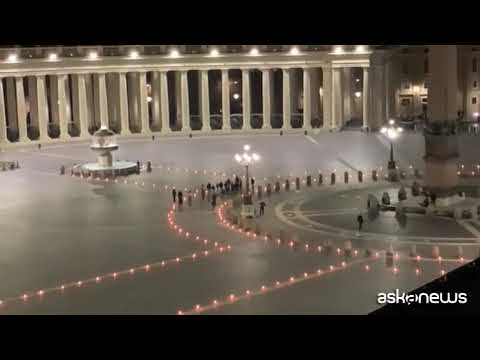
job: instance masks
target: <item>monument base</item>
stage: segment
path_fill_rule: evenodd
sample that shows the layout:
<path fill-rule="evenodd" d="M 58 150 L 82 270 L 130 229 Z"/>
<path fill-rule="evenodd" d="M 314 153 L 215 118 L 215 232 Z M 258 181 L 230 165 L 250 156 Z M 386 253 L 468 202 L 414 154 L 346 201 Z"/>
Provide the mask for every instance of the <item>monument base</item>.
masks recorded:
<path fill-rule="evenodd" d="M 394 168 L 396 169 L 388 169 L 388 178 L 387 178 L 389 182 L 399 182 L 400 178 L 398 169 Z"/>
<path fill-rule="evenodd" d="M 456 219 L 478 219 L 478 211 L 480 208 L 480 199 L 467 197 L 464 195 L 457 194 L 447 197 L 437 198 L 434 205 L 430 203 L 428 207 L 423 206 L 422 203 L 425 197 L 423 196 L 411 197 L 406 200 L 400 201 L 393 205 L 397 214 L 402 215 L 414 214 L 432 216 L 450 217 Z"/>
<path fill-rule="evenodd" d="M 81 175 L 85 177 L 92 176 L 92 177 L 105 176 L 125 176 L 136 173 L 137 168 L 137 164 L 132 162 L 122 161 L 113 161 L 110 166 L 105 166 L 98 163 L 88 163 L 80 166 L 74 169 L 75 175 Z"/>

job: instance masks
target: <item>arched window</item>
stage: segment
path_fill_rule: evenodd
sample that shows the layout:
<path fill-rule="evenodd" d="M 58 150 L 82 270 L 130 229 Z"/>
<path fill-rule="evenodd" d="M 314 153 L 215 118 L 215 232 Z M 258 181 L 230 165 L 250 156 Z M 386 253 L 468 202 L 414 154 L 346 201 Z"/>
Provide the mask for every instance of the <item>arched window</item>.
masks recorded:
<path fill-rule="evenodd" d="M 477 71 L 477 58 L 474 58 L 472 61 L 472 72 L 476 73 Z"/>

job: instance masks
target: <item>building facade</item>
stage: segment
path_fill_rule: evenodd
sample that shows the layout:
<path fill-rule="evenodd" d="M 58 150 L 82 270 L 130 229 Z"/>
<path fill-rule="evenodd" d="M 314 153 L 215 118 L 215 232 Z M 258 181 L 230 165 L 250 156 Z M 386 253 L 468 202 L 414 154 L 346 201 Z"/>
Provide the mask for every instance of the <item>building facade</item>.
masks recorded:
<path fill-rule="evenodd" d="M 281 45 L 179 45 L 154 46 L 41 47 L 31 48 L 0 49 L 0 142 L 3 146 L 61 141 L 85 140 L 102 126 L 107 126 L 121 136 L 188 135 L 240 132 L 299 132 L 336 131 L 348 126 L 376 131 L 391 118 L 409 121 L 426 117 L 428 105 L 428 46 L 398 46 L 384 48 L 373 46 L 311 45 L 303 46 Z M 476 46 L 462 46 L 459 50 L 459 112 L 464 120 L 471 121 L 478 119 L 480 97 Z"/>

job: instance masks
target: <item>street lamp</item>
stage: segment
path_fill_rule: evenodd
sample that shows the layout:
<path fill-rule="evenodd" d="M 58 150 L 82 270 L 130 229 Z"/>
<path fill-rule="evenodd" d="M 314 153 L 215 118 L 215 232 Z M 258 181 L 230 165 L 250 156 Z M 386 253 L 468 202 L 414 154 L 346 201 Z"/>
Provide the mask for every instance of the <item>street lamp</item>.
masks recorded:
<path fill-rule="evenodd" d="M 390 181 L 398 181 L 398 175 L 396 165 L 394 158 L 393 147 L 393 141 L 403 132 L 403 128 L 399 127 L 395 127 L 395 120 L 389 120 L 389 127 L 385 127 L 381 128 L 380 132 L 386 136 L 390 141 L 390 160 L 388 164 L 388 170 L 389 174 L 388 177 Z"/>
<path fill-rule="evenodd" d="M 250 145 L 246 145 L 243 147 L 244 153 L 242 154 L 237 154 L 235 155 L 235 159 L 240 165 L 245 166 L 246 172 L 246 198 L 249 197 L 250 193 L 249 174 L 249 167 L 260 160 L 260 156 L 258 154 L 254 153 L 250 153 L 251 148 Z"/>

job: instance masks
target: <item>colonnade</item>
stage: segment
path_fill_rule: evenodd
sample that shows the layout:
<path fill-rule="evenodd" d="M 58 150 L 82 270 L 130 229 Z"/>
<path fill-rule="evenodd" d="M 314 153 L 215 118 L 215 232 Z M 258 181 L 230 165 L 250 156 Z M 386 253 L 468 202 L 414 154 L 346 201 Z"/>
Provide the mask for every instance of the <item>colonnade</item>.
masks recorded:
<path fill-rule="evenodd" d="M 53 139 L 66 140 L 74 137 L 87 138 L 101 126 L 107 126 L 121 135 L 183 134 L 238 131 L 263 131 L 279 130 L 287 132 L 296 129 L 309 132 L 314 129 L 336 130 L 343 127 L 353 94 L 350 84 L 344 77 L 351 77 L 350 68 L 328 65 L 318 67 L 276 67 L 275 71 L 281 71 L 281 81 L 272 68 L 240 68 L 241 93 L 234 95 L 241 99 L 241 126 L 233 129 L 231 109 L 232 98 L 230 72 L 232 68 L 198 69 L 157 69 L 66 73 L 20 74 L 0 74 L 0 143 L 10 143 L 47 142 Z M 377 122 L 370 113 L 385 114 L 385 101 L 371 101 L 385 90 L 381 87 L 373 88 L 369 66 L 363 66 L 362 112 L 363 128 L 369 128 Z M 220 71 L 221 105 L 221 129 L 213 129 L 211 106 L 211 71 Z M 252 103 L 257 100 L 252 98 L 252 71 L 259 71 L 261 102 L 257 107 L 261 112 L 262 123 L 252 123 Z M 201 127 L 193 130 L 191 124 L 192 116 L 190 112 L 193 101 L 197 101 Z M 197 99 L 191 99 L 193 84 L 188 78 L 191 71 L 197 72 Z M 373 79 L 380 85 L 384 80 L 380 71 Z M 273 118 L 278 115 L 282 120 L 280 125 L 274 123 Z M 293 117 L 301 119 L 297 125 L 293 126 Z M 282 91 L 281 97 L 277 92 L 280 87 Z M 172 119 L 179 125 L 172 124 Z"/>

